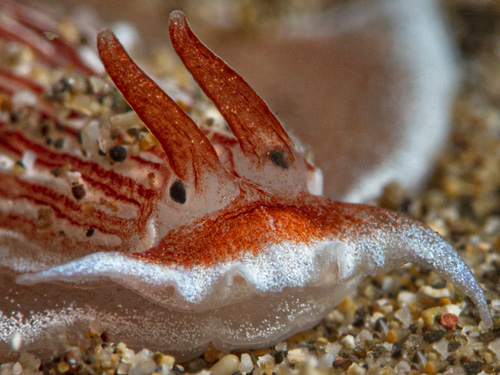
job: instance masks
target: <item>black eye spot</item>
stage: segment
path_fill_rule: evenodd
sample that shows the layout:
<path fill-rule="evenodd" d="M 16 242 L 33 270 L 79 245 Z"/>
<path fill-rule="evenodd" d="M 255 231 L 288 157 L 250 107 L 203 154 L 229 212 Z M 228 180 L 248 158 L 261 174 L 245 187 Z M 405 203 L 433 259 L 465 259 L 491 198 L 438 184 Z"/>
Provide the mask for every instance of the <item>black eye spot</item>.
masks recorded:
<path fill-rule="evenodd" d="M 181 180 L 177 180 L 171 185 L 170 190 L 170 196 L 174 202 L 181 203 L 179 204 L 184 204 L 186 201 L 186 191 L 183 183 Z"/>
<path fill-rule="evenodd" d="M 125 147 L 121 146 L 115 146 L 109 150 L 109 154 L 112 160 L 116 162 L 122 162 L 126 160 L 127 156 L 127 151 Z"/>
<path fill-rule="evenodd" d="M 287 161 L 285 152 L 281 150 L 270 150 L 268 154 L 271 161 L 277 166 L 283 169 L 288 169 L 290 166 L 289 162 Z"/>

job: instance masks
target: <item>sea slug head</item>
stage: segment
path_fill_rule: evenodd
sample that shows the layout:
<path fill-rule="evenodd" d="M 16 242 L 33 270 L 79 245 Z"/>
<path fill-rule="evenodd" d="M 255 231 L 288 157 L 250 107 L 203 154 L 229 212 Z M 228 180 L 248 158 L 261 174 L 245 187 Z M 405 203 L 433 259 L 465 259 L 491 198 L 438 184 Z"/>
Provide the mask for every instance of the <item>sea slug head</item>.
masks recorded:
<path fill-rule="evenodd" d="M 451 246 L 429 228 L 402 215 L 375 207 L 336 202 L 320 195 L 320 174 L 307 160 L 266 104 L 242 78 L 200 42 L 190 28 L 183 13 L 178 11 L 171 13 L 170 36 L 175 50 L 196 81 L 224 117 L 235 138 L 214 136 L 210 139 L 156 83 L 139 69 L 110 30 L 102 31 L 98 37 L 98 50 L 107 72 L 130 105 L 161 145 L 170 174 L 157 213 L 158 237 L 153 245 L 127 254 L 99 252 L 41 272 L 19 276 L 18 282 L 74 281 L 79 279 L 108 278 L 135 291 L 158 304 L 183 309 L 206 311 L 246 299 L 255 294 L 278 293 L 286 289 L 318 286 L 341 290 L 359 277 L 381 273 L 409 262 L 430 268 L 452 283 L 474 301 L 486 326 L 492 325 L 484 294 L 471 272 Z"/>
<path fill-rule="evenodd" d="M 265 103 L 242 78 L 200 42 L 191 30 L 183 13 L 173 11 L 170 21 L 170 34 L 174 48 L 197 82 L 223 115 L 237 140 L 237 147 L 230 147 L 226 144 L 213 144 L 199 128 L 156 83 L 143 73 L 131 59 L 111 31 L 102 31 L 98 37 L 98 49 L 107 72 L 137 114 L 160 143 L 173 173 L 170 185 L 170 196 L 175 202 L 185 206 L 187 210 L 217 201 L 221 204 L 209 209 L 220 208 L 241 194 L 241 186 L 254 184 L 258 190 L 277 195 L 296 195 L 301 192 L 307 192 L 307 186 L 320 185 L 311 181 L 318 172 L 308 163 Z M 224 203 L 219 200 L 224 196 Z"/>

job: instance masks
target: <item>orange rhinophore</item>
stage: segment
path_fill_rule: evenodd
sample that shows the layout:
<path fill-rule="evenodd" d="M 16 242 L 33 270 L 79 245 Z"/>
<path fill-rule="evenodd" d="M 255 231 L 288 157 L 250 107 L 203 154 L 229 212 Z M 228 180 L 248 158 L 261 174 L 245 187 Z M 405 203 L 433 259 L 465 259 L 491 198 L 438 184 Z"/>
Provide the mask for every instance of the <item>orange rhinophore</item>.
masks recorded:
<path fill-rule="evenodd" d="M 199 354 L 211 343 L 221 350 L 266 347 L 317 323 L 348 294 L 362 277 L 381 273 L 410 262 L 432 269 L 473 300 L 486 327 L 493 325 L 483 291 L 455 250 L 430 228 L 403 215 L 373 206 L 336 202 L 320 195 L 320 173 L 305 157 L 264 102 L 240 76 L 198 40 L 190 28 L 183 13 L 176 11 L 170 16 L 170 35 L 174 48 L 196 81 L 217 107 L 234 134 L 198 127 L 179 105 L 136 65 L 110 30 L 98 34 L 98 51 L 107 72 L 128 103 L 118 96 L 108 81 L 78 59 L 78 73 L 54 75 L 55 57 L 45 50 L 33 65 L 59 78 L 53 82 L 3 65 L 0 71 L 0 92 L 11 116 L 3 116 L 0 125 L 0 286 L 0 350 L 7 359 L 12 335 L 21 334 L 23 350 L 47 351 L 85 332 L 90 321 L 97 321 L 115 341 L 125 340 L 129 346 L 164 350 L 185 359 Z M 15 49 L 29 49 L 23 38 L 39 31 L 17 21 L 28 34 L 18 34 Z M 76 52 L 59 56 L 73 62 Z"/>

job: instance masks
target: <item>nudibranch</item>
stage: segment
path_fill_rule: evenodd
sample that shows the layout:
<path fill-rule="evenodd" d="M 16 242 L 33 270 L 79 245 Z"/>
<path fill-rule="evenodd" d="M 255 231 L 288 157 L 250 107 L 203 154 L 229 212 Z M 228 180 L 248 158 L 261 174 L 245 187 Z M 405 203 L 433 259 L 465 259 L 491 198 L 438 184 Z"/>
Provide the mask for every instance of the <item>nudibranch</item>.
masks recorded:
<path fill-rule="evenodd" d="M 49 351 L 77 337 L 95 320 L 115 340 L 125 340 L 129 346 L 165 350 L 184 360 L 202 352 L 209 343 L 222 350 L 268 346 L 317 323 L 352 290 L 363 276 L 376 275 L 410 262 L 431 269 L 472 299 L 486 328 L 493 325 L 482 289 L 453 247 L 428 227 L 401 214 L 368 205 L 337 202 L 321 195 L 321 173 L 304 157 L 300 145 L 290 137 L 266 104 L 236 72 L 204 46 L 191 30 L 182 11 L 171 13 L 169 31 L 173 47 L 202 90 L 214 102 L 233 134 L 198 127 L 179 105 L 137 66 L 111 31 L 105 30 L 98 34 L 98 52 L 109 77 L 156 140 L 146 148 L 127 144 L 121 134 L 104 142 L 96 135 L 109 127 L 109 113 L 67 111 L 65 118 L 57 117 L 42 85 L 23 78 L 21 73 L 2 68 L 0 87 L 11 116 L 1 116 L 0 135 L 0 350 L 7 358 L 12 338 L 20 336 L 23 350 Z M 68 52 L 58 57 L 74 64 L 89 81 L 97 74 Z M 40 30 L 35 23 L 17 25 L 34 33 Z M 59 135 L 64 141 L 47 141 L 46 132 Z M 41 49 L 48 65 L 53 62 L 50 52 Z M 26 32 L 8 38 L 21 39 Z"/>

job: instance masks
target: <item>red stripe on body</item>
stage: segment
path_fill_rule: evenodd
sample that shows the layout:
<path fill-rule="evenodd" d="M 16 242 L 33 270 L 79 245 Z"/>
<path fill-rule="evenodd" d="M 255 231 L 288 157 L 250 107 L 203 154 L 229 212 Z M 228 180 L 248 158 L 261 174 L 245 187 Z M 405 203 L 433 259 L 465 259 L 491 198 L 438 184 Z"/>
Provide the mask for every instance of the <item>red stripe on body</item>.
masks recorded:
<path fill-rule="evenodd" d="M 113 234 L 122 236 L 128 233 L 134 233 L 140 231 L 139 224 L 136 219 L 123 219 L 115 215 L 110 215 L 98 209 L 84 209 L 81 204 L 64 194 L 58 192 L 46 186 L 28 182 L 17 176 L 0 172 L 0 177 L 2 181 L 0 188 L 0 196 L 13 201 L 25 199 L 34 204 L 41 207 L 47 206 L 52 209 L 56 217 L 65 219 L 72 224 L 84 228 L 94 227 L 104 233 Z"/>
<path fill-rule="evenodd" d="M 44 249 L 50 249 L 51 253 L 64 253 L 73 257 L 80 256 L 99 251 L 123 251 L 127 250 L 123 244 L 116 246 L 106 246 L 84 236 L 80 239 L 73 236 L 68 236 L 55 229 L 45 228 L 41 228 L 36 220 L 29 219 L 25 216 L 0 211 L 0 226 L 4 229 L 12 231 L 23 235 L 32 242 Z"/>
<path fill-rule="evenodd" d="M 74 170 L 81 172 L 84 180 L 97 189 L 104 189 L 103 191 L 114 199 L 137 205 L 139 206 L 144 200 L 149 200 L 157 198 L 159 193 L 154 190 L 146 188 L 131 178 L 121 175 L 111 170 L 106 169 L 93 162 L 84 161 L 75 156 L 62 153 L 55 152 L 48 148 L 39 144 L 29 140 L 19 132 L 15 131 L 1 131 L 0 146 L 21 157 L 25 150 L 29 150 L 35 153 L 37 157 L 36 164 L 51 169 L 57 167 L 61 167 L 70 164 Z"/>

